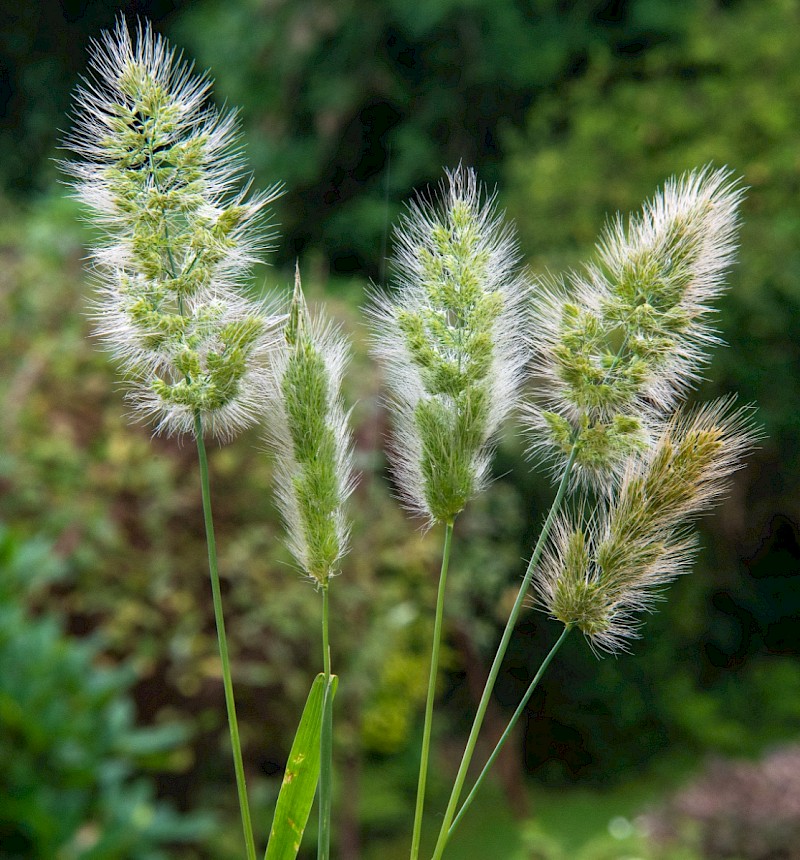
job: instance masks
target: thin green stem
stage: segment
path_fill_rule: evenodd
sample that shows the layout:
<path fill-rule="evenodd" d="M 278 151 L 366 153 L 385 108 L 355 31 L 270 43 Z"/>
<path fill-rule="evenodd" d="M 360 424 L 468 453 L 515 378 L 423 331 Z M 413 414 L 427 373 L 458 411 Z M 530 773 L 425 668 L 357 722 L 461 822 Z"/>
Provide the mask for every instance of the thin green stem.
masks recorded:
<path fill-rule="evenodd" d="M 547 668 L 567 637 L 571 629 L 569 625 L 564 628 L 559 638 L 543 661 L 514 713 L 511 718 L 508 725 L 488 759 L 483 769 L 449 829 L 448 838 L 453 834 L 476 795 L 478 790 L 498 756 L 524 711 L 527 704 Z"/>
<path fill-rule="evenodd" d="M 559 511 L 567 490 L 570 476 L 578 451 L 577 444 L 574 444 L 571 451 L 554 500 L 550 509 L 528 565 L 516 599 L 510 614 L 487 679 L 451 794 L 447 809 L 444 816 L 432 860 L 441 860 L 449 836 L 449 830 L 456 812 L 459 799 L 475 749 L 478 737 L 500 669 L 535 570 L 556 516 Z"/>
<path fill-rule="evenodd" d="M 444 545 L 438 591 L 434 628 L 430 671 L 426 704 L 422 747 L 411 850 L 410 856 L 411 860 L 417 860 L 419 854 L 424 803 L 432 731 L 433 709 L 436 690 L 443 615 L 445 588 L 453 534 L 453 522 L 448 522 L 445 529 Z"/>
<path fill-rule="evenodd" d="M 331 660 L 329 640 L 329 589 L 327 581 L 322 587 L 322 632 L 323 662 L 324 672 L 327 683 L 330 679 L 331 673 Z"/>
<path fill-rule="evenodd" d="M 320 760 L 318 854 L 319 860 L 327 860 L 330 856 L 330 839 L 332 800 L 332 774 L 333 766 L 332 759 L 333 737 L 333 693 L 331 673 L 331 663 L 329 641 L 329 602 L 328 585 L 327 580 L 322 587 L 322 633 L 325 686 L 320 743 Z"/>
<path fill-rule="evenodd" d="M 195 429 L 200 469 L 203 506 L 208 552 L 209 568 L 217 633 L 223 676 L 224 689 L 235 770 L 240 810 L 248 860 L 256 860 L 256 851 L 249 808 L 237 718 L 236 713 L 223 613 L 213 520 L 211 505 L 208 463 L 203 437 L 202 419 L 198 412 L 195 416 Z"/>

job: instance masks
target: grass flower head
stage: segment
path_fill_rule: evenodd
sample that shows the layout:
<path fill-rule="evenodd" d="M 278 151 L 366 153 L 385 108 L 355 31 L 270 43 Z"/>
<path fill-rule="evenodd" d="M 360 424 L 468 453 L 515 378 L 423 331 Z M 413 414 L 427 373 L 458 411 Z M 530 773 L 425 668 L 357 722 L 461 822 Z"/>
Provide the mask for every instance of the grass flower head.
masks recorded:
<path fill-rule="evenodd" d="M 66 144 L 79 158 L 64 164 L 78 195 L 106 236 L 92 254 L 99 292 L 95 313 L 98 331 L 129 377 L 133 408 L 167 432 L 193 432 L 199 417 L 211 432 L 224 438 L 255 420 L 263 393 L 261 361 L 272 340 L 273 321 L 264 307 L 242 296 L 238 286 L 269 242 L 264 227 L 265 208 L 279 189 L 248 197 L 239 150 L 236 117 L 209 106 L 210 80 L 197 74 L 149 25 L 141 26 L 133 38 L 122 20 L 93 44 L 89 76 L 78 89 L 73 131 Z"/>
<path fill-rule="evenodd" d="M 554 538 L 535 582 L 538 603 L 555 618 L 570 626 L 576 626 L 601 650 L 617 651 L 637 633 L 636 613 L 650 610 L 662 588 L 678 575 L 686 571 L 695 551 L 695 540 L 689 524 L 716 503 L 726 492 L 731 474 L 740 467 L 744 456 L 758 438 L 749 409 L 735 409 L 731 399 L 721 400 L 666 422 L 651 449 L 630 459 L 614 498 L 605 500 L 585 524 L 571 515 L 561 515 L 554 530 Z"/>
<path fill-rule="evenodd" d="M 525 301 L 528 285 L 518 270 L 519 257 L 512 229 L 504 225 L 491 197 L 484 195 L 473 171 L 460 168 L 448 174 L 439 200 L 414 202 L 396 232 L 397 249 L 393 262 L 397 292 L 394 296 L 383 295 L 376 298 L 372 313 L 376 324 L 375 349 L 386 370 L 396 424 L 392 460 L 406 504 L 435 522 L 451 522 L 487 480 L 492 437 L 516 400 L 527 354 Z"/>
<path fill-rule="evenodd" d="M 661 191 L 625 224 L 619 217 L 606 228 L 598 247 L 598 259 L 582 273 L 572 274 L 570 286 L 544 287 L 537 303 L 537 323 L 534 334 L 535 372 L 543 394 L 529 412 L 535 450 L 562 463 L 577 444 L 576 473 L 595 486 L 609 486 L 609 477 L 619 476 L 628 457 L 644 446 L 651 433 L 651 425 L 673 409 L 696 379 L 716 338 L 711 326 L 712 302 L 724 288 L 724 275 L 734 256 L 738 206 L 742 195 L 728 171 L 706 169 L 670 179 Z"/>
<path fill-rule="evenodd" d="M 277 498 L 287 528 L 290 549 L 301 568 L 311 579 L 324 586 L 336 571 L 348 544 L 348 525 L 343 506 L 353 487 L 351 443 L 340 392 L 342 374 L 347 358 L 347 346 L 342 336 L 329 324 L 312 317 L 305 303 L 298 270 L 290 310 L 284 329 L 284 343 L 277 349 L 273 363 L 273 381 L 267 402 L 271 410 L 267 423 L 270 443 L 276 453 Z"/>

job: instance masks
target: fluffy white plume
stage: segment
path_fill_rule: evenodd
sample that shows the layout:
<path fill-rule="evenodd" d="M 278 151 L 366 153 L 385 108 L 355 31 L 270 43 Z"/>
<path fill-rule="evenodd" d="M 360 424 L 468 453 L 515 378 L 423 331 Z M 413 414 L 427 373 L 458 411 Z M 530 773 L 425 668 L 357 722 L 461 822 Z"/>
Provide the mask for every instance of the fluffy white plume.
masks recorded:
<path fill-rule="evenodd" d="M 650 611 L 665 585 L 689 569 L 697 542 L 689 527 L 693 520 L 710 509 L 727 491 L 731 475 L 743 465 L 743 458 L 759 438 L 750 408 L 736 409 L 731 397 L 672 418 L 663 425 L 652 447 L 629 460 L 619 487 L 612 497 L 603 500 L 588 519 L 565 513 L 557 519 L 550 544 L 534 581 L 537 604 L 564 624 L 577 626 L 598 649 L 610 651 L 624 650 L 628 641 L 637 635 L 639 612 Z"/>
<path fill-rule="evenodd" d="M 460 168 L 447 174 L 439 199 L 417 199 L 395 232 L 396 251 L 393 260 L 394 292 L 375 296 L 371 312 L 375 325 L 374 350 L 385 369 L 395 424 L 391 455 L 397 481 L 408 506 L 433 521 L 450 521 L 487 480 L 493 435 L 516 401 L 528 353 L 526 303 L 529 286 L 519 270 L 519 255 L 512 228 L 504 223 L 493 198 L 479 187 L 474 171 Z"/>
<path fill-rule="evenodd" d="M 724 288 L 724 276 L 734 257 L 738 206 L 743 195 L 729 171 L 705 169 L 668 180 L 663 189 L 625 224 L 619 216 L 606 229 L 598 246 L 598 261 L 570 277 L 566 283 L 541 284 L 535 302 L 533 340 L 536 399 L 527 412 L 535 454 L 554 457 L 561 469 L 575 443 L 579 444 L 575 474 L 600 488 L 619 477 L 628 456 L 648 443 L 652 423 L 673 410 L 696 380 L 717 338 L 712 328 L 713 302 Z"/>
<path fill-rule="evenodd" d="M 337 571 L 341 558 L 347 550 L 349 527 L 345 511 L 345 503 L 353 488 L 352 443 L 340 391 L 343 372 L 348 359 L 348 345 L 340 332 L 328 322 L 309 313 L 303 295 L 298 271 L 292 304 L 285 328 L 283 343 L 275 353 L 266 404 L 269 416 L 265 423 L 269 442 L 275 453 L 276 495 L 287 530 L 289 548 L 303 571 L 321 586 Z"/>
<path fill-rule="evenodd" d="M 98 293 L 95 309 L 97 331 L 122 366 L 131 386 L 130 399 L 136 410 L 166 432 L 194 432 L 198 415 L 208 430 L 225 438 L 255 420 L 263 387 L 259 379 L 261 360 L 273 341 L 274 321 L 266 306 L 247 300 L 240 291 L 241 283 L 270 242 L 263 214 L 279 188 L 249 198 L 234 114 L 221 113 L 208 103 L 211 81 L 195 72 L 149 25 L 140 26 L 133 38 L 121 18 L 113 32 L 107 32 L 92 45 L 89 75 L 78 89 L 73 131 L 65 143 L 80 159 L 62 164 L 79 196 L 104 232 L 104 240 L 92 253 Z"/>

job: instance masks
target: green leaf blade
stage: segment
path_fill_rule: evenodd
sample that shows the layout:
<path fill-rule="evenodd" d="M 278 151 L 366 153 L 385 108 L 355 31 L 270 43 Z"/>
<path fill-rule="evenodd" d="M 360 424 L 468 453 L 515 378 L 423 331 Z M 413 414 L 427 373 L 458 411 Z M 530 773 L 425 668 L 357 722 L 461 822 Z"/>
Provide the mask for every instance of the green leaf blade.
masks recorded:
<path fill-rule="evenodd" d="M 325 693 L 325 675 L 319 674 L 313 682 L 290 753 L 277 803 L 268 845 L 264 860 L 295 860 L 310 813 L 317 787 L 320 769 L 320 741 Z M 334 696 L 338 683 L 338 677 L 334 675 L 330 677 Z"/>

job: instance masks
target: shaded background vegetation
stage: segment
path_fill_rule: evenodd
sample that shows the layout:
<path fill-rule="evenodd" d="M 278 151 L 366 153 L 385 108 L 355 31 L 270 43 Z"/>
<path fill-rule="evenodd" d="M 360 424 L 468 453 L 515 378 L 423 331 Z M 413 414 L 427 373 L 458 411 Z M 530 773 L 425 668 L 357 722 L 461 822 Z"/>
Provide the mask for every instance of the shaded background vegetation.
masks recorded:
<path fill-rule="evenodd" d="M 0 391 L 0 612 L 0 857 L 236 857 L 238 839 L 216 644 L 204 565 L 203 526 L 192 447 L 128 424 L 116 373 L 88 336 L 89 287 L 80 262 L 92 237 L 58 183 L 53 159 L 74 83 L 85 66 L 87 41 L 120 15 L 144 15 L 216 78 L 216 99 L 241 106 L 247 150 L 259 186 L 285 180 L 288 192 L 277 206 L 280 234 L 272 268 L 259 271 L 256 288 L 286 290 L 297 254 L 313 291 L 351 331 L 356 353 L 346 395 L 354 408 L 361 484 L 354 501 L 355 545 L 334 591 L 339 737 L 338 857 L 402 857 L 411 814 L 439 535 L 422 535 L 393 501 L 381 448 L 386 424 L 358 310 L 370 278 L 383 282 L 390 226 L 408 197 L 460 161 L 475 166 L 518 224 L 523 254 L 537 275 L 581 264 L 609 213 L 634 210 L 668 175 L 707 163 L 728 164 L 747 184 L 740 255 L 719 319 L 728 346 L 717 350 L 702 398 L 733 390 L 757 406 L 767 434 L 727 501 L 703 527 L 703 550 L 694 573 L 676 584 L 631 656 L 597 661 L 582 641 L 570 642 L 546 679 L 484 805 L 453 849 L 453 857 L 618 857 L 633 852 L 624 823 L 713 754 L 756 757 L 772 744 L 796 740 L 800 723 L 800 590 L 797 586 L 800 274 L 800 8 L 794 0 L 418 0 L 201 0 L 197 2 L 50 2 L 6 5 L 0 41 Z M 300 706 L 317 667 L 317 599 L 288 563 L 271 499 L 269 463 L 253 434 L 212 453 L 213 480 L 236 682 L 258 826 L 263 837 Z M 553 490 L 523 457 L 523 443 L 510 431 L 497 456 L 497 482 L 458 522 L 435 794 L 453 765 L 509 600 Z M 543 616 L 530 614 L 519 629 L 488 720 L 495 733 L 558 631 Z M 710 836 L 696 856 L 728 856 Z"/>

